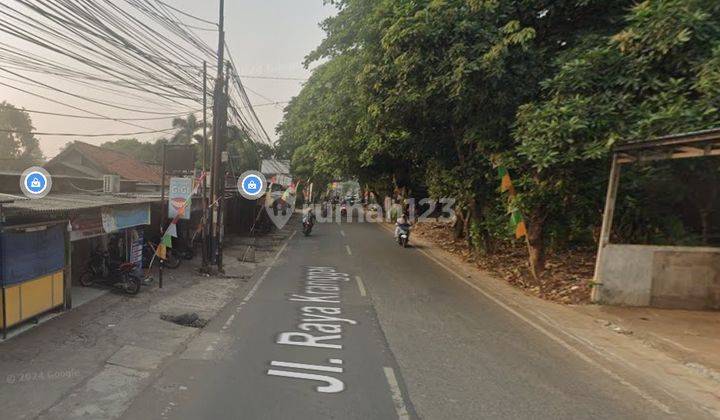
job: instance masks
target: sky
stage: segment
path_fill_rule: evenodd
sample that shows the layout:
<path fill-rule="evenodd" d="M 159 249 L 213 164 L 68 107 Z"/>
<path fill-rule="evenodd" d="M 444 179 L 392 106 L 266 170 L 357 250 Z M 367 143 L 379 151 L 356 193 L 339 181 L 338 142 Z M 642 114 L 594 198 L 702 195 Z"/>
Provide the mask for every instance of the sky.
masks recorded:
<path fill-rule="evenodd" d="M 285 103 L 298 94 L 302 86 L 303 81 L 259 79 L 253 77 L 285 77 L 306 79 L 311 73 L 301 65 L 304 57 L 320 43 L 324 35 L 318 24 L 336 11 L 332 6 L 325 6 L 322 0 L 226 0 L 226 42 L 234 57 L 251 103 L 259 106 L 254 108 L 265 129 L 273 140 L 277 138 L 275 128 L 282 118 Z M 57 133 L 126 133 L 140 130 L 114 121 L 92 120 L 82 120 L 58 116 L 31 114 L 35 131 Z M 72 109 L 0 85 L 0 102 L 5 100 L 18 107 L 35 110 L 80 114 Z M 218 11 L 218 0 L 164 0 L 169 4 L 193 16 L 216 22 Z M 38 135 L 41 148 L 46 158 L 51 158 L 56 155 L 64 144 L 76 138 Z M 108 113 L 109 111 L 72 97 L 35 87 L 22 86 L 27 89 L 70 104 Z M 34 78 L 71 91 L 79 89 L 76 84 L 65 84 L 55 79 L 49 81 L 35 73 Z M 215 32 L 195 31 L 214 49 L 217 45 L 217 36 Z M 141 124 L 154 129 L 170 128 L 171 121 L 161 120 Z M 77 138 L 88 143 L 97 144 L 121 138 L 117 136 L 96 138 Z M 17 39 L 6 34 L 0 34 L 0 41 L 19 47 Z M 112 110 L 113 118 L 138 117 L 137 113 L 123 115 L 124 111 Z M 145 141 L 160 137 L 156 134 L 131 136 Z M 91 93 L 95 97 L 108 98 L 102 93 Z M 265 105 L 271 102 L 282 102 L 278 105 Z M 187 18 L 186 23 L 198 23 Z M 122 103 L 122 99 L 112 98 L 116 102 Z M 35 53 L 44 54 L 39 48 Z"/>

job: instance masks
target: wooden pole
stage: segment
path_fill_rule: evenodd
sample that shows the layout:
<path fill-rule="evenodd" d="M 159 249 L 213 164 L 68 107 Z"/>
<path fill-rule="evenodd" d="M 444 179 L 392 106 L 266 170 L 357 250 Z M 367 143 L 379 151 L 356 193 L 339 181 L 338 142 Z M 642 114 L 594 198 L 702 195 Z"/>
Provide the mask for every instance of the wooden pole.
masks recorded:
<path fill-rule="evenodd" d="M 220 149 L 219 144 L 222 136 L 221 123 L 223 113 L 222 108 L 224 105 L 223 95 L 224 85 L 223 79 L 224 53 L 225 46 L 224 33 L 224 0 L 220 0 L 219 5 L 218 34 L 217 65 L 217 74 L 214 88 L 213 105 L 213 132 L 212 159 L 211 204 L 215 204 L 219 197 L 218 192 L 218 186 L 219 180 L 222 175 L 220 172 Z M 211 211 L 212 221 L 210 225 L 212 246 L 211 259 L 217 261 L 215 258 L 218 247 L 219 232 L 217 231 L 216 222 L 220 215 L 217 206 L 213 206 L 213 211 Z"/>
<path fill-rule="evenodd" d="M 166 220 L 167 216 L 166 217 L 167 206 L 165 203 L 165 183 L 166 161 L 166 144 L 163 144 L 162 149 L 162 163 L 161 186 L 161 192 L 160 227 L 160 243 L 158 243 L 158 247 L 162 246 L 162 237 L 164 233 L 164 224 Z M 159 258 L 159 288 L 163 288 L 163 276 L 164 260 L 163 258 Z M 169 249 L 166 249 L 166 258 L 169 251 L 170 253 Z"/>
<path fill-rule="evenodd" d="M 208 207 L 209 203 L 208 201 L 206 183 L 207 185 L 206 178 L 202 178 L 203 215 L 202 222 L 202 269 L 206 271 L 208 264 Z M 206 174 L 207 168 L 208 149 L 207 128 L 207 62 L 203 60 L 203 133 L 202 156 L 202 168 L 203 174 Z"/>

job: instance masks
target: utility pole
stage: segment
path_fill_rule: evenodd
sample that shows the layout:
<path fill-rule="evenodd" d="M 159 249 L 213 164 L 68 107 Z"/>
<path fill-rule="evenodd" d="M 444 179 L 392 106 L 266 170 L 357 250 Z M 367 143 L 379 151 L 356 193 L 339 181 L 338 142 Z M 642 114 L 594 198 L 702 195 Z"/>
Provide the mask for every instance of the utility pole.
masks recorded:
<path fill-rule="evenodd" d="M 224 115 L 223 108 L 225 106 L 224 93 L 223 69 L 225 44 L 224 35 L 224 0 L 219 0 L 218 38 L 217 65 L 217 74 L 214 87 L 213 116 L 212 170 L 211 191 L 211 197 L 210 201 L 213 206 L 213 208 L 210 226 L 211 230 L 211 261 L 217 262 L 217 253 L 219 249 L 219 231 L 216 226 L 217 221 L 220 215 L 218 208 L 215 204 L 219 197 L 219 180 L 222 179 L 224 185 L 224 177 L 221 173 L 220 154 L 220 144 L 224 135 L 221 126 L 221 121 Z"/>
<path fill-rule="evenodd" d="M 220 164 L 220 170 L 218 171 L 220 178 L 220 190 L 218 200 L 218 224 L 217 228 L 218 234 L 218 245 L 217 265 L 219 271 L 223 271 L 223 254 L 224 226 L 224 204 L 226 172 L 225 167 L 225 163 L 221 157 Z M 225 135 L 227 132 L 228 101 L 230 70 L 230 63 L 227 61 L 225 69 L 225 78 L 223 100 L 222 118 L 220 130 L 223 134 L 220 141 L 218 142 L 221 153 L 226 149 Z"/>
<path fill-rule="evenodd" d="M 203 60 L 203 133 L 202 156 L 202 171 L 205 177 L 201 177 L 202 181 L 203 213 L 202 238 L 202 270 L 207 272 L 208 262 L 208 232 L 209 220 L 208 207 L 209 203 L 207 193 L 207 181 L 206 177 L 207 171 L 208 146 L 207 129 L 207 62 Z"/>

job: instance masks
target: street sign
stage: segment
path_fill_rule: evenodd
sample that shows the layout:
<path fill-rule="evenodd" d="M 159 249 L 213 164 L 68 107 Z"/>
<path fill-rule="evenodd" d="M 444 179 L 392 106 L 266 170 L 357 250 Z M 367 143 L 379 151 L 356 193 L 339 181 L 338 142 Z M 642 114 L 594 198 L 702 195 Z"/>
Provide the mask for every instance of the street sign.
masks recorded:
<path fill-rule="evenodd" d="M 165 168 L 167 174 L 183 174 L 192 173 L 195 167 L 196 153 L 194 145 L 166 145 L 165 154 Z"/>
<path fill-rule="evenodd" d="M 246 171 L 238 178 L 238 191 L 243 197 L 249 200 L 255 200 L 261 197 L 265 192 L 267 185 L 266 179 L 263 174 L 257 171 Z"/>
<path fill-rule="evenodd" d="M 52 185 L 52 180 L 50 175 L 43 167 L 35 166 L 25 170 L 20 177 L 20 187 L 22 192 L 29 198 L 33 199 L 45 197 L 50 192 Z"/>

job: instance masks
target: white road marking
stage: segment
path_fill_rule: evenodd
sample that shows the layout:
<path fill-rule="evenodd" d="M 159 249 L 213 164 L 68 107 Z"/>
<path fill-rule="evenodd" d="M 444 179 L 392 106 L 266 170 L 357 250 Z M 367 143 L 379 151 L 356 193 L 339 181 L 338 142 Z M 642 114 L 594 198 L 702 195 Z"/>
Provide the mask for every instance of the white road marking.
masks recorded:
<path fill-rule="evenodd" d="M 355 276 L 356 281 L 358 286 L 359 291 L 361 296 L 366 296 L 366 290 L 363 282 L 361 277 L 359 276 Z"/>
<path fill-rule="evenodd" d="M 284 367 L 300 369 L 313 370 L 320 371 L 341 373 L 343 372 L 343 368 L 329 366 L 308 364 L 289 362 L 275 361 L 271 361 L 271 366 L 280 367 Z"/>
<path fill-rule="evenodd" d="M 224 330 L 228 329 L 234 319 L 236 315 L 234 314 L 232 314 L 227 320 L 224 325 L 223 324 L 222 330 Z"/>
<path fill-rule="evenodd" d="M 352 256 L 352 252 L 350 247 L 349 245 L 345 245 L 347 254 L 351 256 Z"/>
<path fill-rule="evenodd" d="M 340 235 L 344 237 L 347 235 L 345 233 L 344 230 L 341 229 L 340 231 Z"/>
<path fill-rule="evenodd" d="M 269 266 L 265 270 L 253 287 L 243 299 L 241 305 L 249 301 L 254 295 L 264 280 L 271 269 L 277 261 L 286 248 L 289 242 L 295 235 L 298 232 L 295 230 L 288 238 L 281 248 L 277 252 Z"/>
<path fill-rule="evenodd" d="M 267 276 L 269 272 L 286 248 L 289 242 L 295 235 L 298 232 L 295 230 L 288 238 L 286 241 L 278 251 L 270 264 L 264 271 L 258 280 L 242 300 L 240 304 L 236 308 L 235 314 L 230 315 L 224 324 L 221 329 L 226 330 L 229 328 L 236 316 L 245 304 L 251 300 Z M 214 349 L 211 344 L 205 351 L 213 351 Z"/>
<path fill-rule="evenodd" d="M 463 282 L 518 318 L 536 329 L 543 334 L 563 347 L 570 351 L 584 361 L 602 371 L 637 394 L 642 398 L 667 414 L 673 414 L 670 408 L 636 386 L 628 382 L 622 377 L 595 361 L 567 342 L 549 331 L 545 328 L 520 313 L 467 279 L 446 265 L 438 259 L 423 249 L 414 248 Z M 602 356 L 602 354 L 596 350 L 589 348 L 594 351 Z"/>
<path fill-rule="evenodd" d="M 409 419 L 409 415 L 405 406 L 401 391 L 398 383 L 393 369 L 389 367 L 384 367 L 384 372 L 391 391 L 392 397 L 398 417 L 398 419 L 402 420 Z"/>

